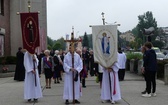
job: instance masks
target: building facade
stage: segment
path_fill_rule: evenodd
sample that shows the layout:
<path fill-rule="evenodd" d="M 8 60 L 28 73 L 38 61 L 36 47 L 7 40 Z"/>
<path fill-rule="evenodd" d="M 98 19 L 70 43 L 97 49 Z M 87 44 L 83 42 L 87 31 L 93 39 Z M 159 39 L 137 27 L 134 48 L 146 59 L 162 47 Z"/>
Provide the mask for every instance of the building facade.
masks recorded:
<path fill-rule="evenodd" d="M 10 8 L 9 3 L 10 3 L 9 1 L 11 0 L 0 0 L 0 56 L 6 55 L 10 55 L 10 49 L 11 51 L 10 47 L 11 49 L 10 44 L 10 14 L 9 10 Z"/>
<path fill-rule="evenodd" d="M 23 47 L 22 40 L 22 34 L 21 29 L 20 16 L 15 13 L 20 12 L 20 13 L 24 12 L 28 12 L 28 2 L 29 0 L 0 0 L 1 9 L 0 10 L 0 29 L 2 32 L 0 31 L 0 54 L 1 54 L 0 56 L 4 56 L 11 55 L 15 56 L 17 51 L 18 51 L 18 47 Z M 46 0 L 30 0 L 31 3 L 31 7 L 30 11 L 33 12 L 38 12 L 39 10 L 39 24 L 40 42 L 40 46 L 37 50 L 37 54 L 38 53 L 42 50 L 46 49 L 47 45 L 47 9 Z M 3 51 L 1 51 L 2 48 Z"/>
<path fill-rule="evenodd" d="M 120 35 L 120 38 L 125 40 L 129 42 L 134 42 L 135 40 L 135 36 L 129 31 L 127 32 L 126 32 Z"/>

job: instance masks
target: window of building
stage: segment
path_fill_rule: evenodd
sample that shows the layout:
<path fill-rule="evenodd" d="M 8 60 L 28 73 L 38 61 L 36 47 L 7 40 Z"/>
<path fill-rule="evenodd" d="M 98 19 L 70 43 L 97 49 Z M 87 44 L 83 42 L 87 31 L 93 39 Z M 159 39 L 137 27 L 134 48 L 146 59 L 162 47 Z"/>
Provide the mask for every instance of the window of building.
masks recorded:
<path fill-rule="evenodd" d="M 0 15 L 4 15 L 4 0 L 0 0 Z"/>

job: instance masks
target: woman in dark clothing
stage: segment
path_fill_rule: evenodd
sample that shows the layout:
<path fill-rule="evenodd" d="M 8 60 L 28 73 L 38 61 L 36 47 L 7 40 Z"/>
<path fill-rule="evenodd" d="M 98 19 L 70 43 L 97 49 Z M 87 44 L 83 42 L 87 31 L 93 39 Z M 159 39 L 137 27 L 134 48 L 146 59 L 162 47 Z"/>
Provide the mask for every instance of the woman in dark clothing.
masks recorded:
<path fill-rule="evenodd" d="M 60 80 L 62 80 L 62 75 L 64 71 L 63 65 L 64 57 L 64 53 L 61 49 L 60 54 L 60 61 L 61 59 L 60 66 Z"/>
<path fill-rule="evenodd" d="M 42 68 L 44 69 L 42 69 L 45 75 L 46 83 L 46 88 L 49 89 L 51 88 L 51 79 L 53 75 L 52 71 L 53 67 L 53 60 L 51 56 L 50 55 L 50 51 L 49 50 L 45 50 L 44 54 L 45 52 L 45 55 L 42 59 Z"/>
<path fill-rule="evenodd" d="M 56 49 L 55 54 L 53 58 L 54 64 L 54 74 L 53 79 L 54 77 L 54 83 L 61 83 L 59 81 L 61 76 L 60 73 L 60 65 L 61 61 L 59 55 L 58 57 L 59 51 L 57 50 Z"/>
<path fill-rule="evenodd" d="M 16 55 L 17 59 L 15 71 L 14 80 L 20 81 L 24 81 L 25 75 L 25 69 L 23 64 L 24 58 L 24 53 L 22 52 L 22 48 L 20 47 L 19 46 L 18 51 Z"/>

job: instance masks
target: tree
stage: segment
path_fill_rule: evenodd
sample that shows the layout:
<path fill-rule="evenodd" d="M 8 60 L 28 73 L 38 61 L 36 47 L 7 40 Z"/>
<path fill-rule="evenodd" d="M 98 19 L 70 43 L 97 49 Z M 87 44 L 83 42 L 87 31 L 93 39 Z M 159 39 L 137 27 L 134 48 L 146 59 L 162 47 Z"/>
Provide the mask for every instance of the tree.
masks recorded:
<path fill-rule="evenodd" d="M 49 46 L 53 46 L 54 42 L 48 35 L 47 37 L 47 42 Z"/>
<path fill-rule="evenodd" d="M 137 43 L 132 41 L 128 43 L 130 44 L 129 45 L 132 49 L 136 50 L 137 48 L 136 49 Z"/>
<path fill-rule="evenodd" d="M 87 33 L 85 31 L 82 43 L 83 46 L 89 48 L 89 41 L 87 35 Z"/>
<path fill-rule="evenodd" d="M 121 38 L 120 39 L 121 32 L 118 30 L 117 34 L 118 32 L 118 47 L 122 47 L 120 48 L 124 47 L 123 44 L 124 46 L 124 42 L 125 40 Z"/>
<path fill-rule="evenodd" d="M 52 48 L 55 52 L 55 50 L 60 50 L 61 48 L 61 44 L 58 42 L 56 42 Z"/>
<path fill-rule="evenodd" d="M 136 27 L 134 27 L 131 32 L 132 32 L 133 36 L 134 34 L 136 38 L 138 35 L 138 28 Z"/>
<path fill-rule="evenodd" d="M 136 48 L 138 49 L 139 48 L 142 46 L 142 39 L 140 38 L 136 38 L 135 41 L 137 44 Z"/>
<path fill-rule="evenodd" d="M 155 47 L 159 47 L 161 50 L 163 48 L 164 44 L 162 41 L 159 41 L 155 40 L 157 41 L 152 41 L 153 46 Z"/>
<path fill-rule="evenodd" d="M 154 27 L 156 31 L 157 29 L 157 22 L 153 16 L 152 12 L 148 11 L 145 13 L 143 14 L 145 15 L 139 15 L 138 18 L 139 22 L 137 26 L 138 32 L 138 38 L 144 39 L 143 40 L 143 44 L 146 40 L 145 39 L 145 37 L 142 33 L 142 31 L 144 28 L 147 29 L 150 27 Z M 152 36 L 153 41 L 156 37 L 157 32 L 156 34 L 155 32 L 155 35 Z"/>
<path fill-rule="evenodd" d="M 63 37 L 62 37 L 56 41 L 56 43 L 60 43 L 60 45 L 61 45 L 59 49 L 65 50 L 66 48 L 66 44 Z"/>
<path fill-rule="evenodd" d="M 53 48 L 48 44 L 47 49 L 50 50 Z"/>
<path fill-rule="evenodd" d="M 47 49 L 52 50 L 50 49 L 57 50 L 65 50 L 66 48 L 66 42 L 65 44 L 64 39 L 62 36 L 60 39 L 56 40 L 54 40 L 47 36 L 47 39 L 48 45 Z"/>

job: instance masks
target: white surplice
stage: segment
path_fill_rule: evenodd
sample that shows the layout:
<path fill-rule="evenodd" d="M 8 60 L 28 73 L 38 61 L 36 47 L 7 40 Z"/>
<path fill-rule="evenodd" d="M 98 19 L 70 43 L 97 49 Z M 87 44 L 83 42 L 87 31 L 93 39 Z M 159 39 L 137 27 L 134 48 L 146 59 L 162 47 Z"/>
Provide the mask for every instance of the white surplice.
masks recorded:
<path fill-rule="evenodd" d="M 72 75 L 72 71 L 69 70 L 72 68 L 72 54 L 69 52 L 65 55 L 64 60 L 64 67 L 63 65 L 65 73 L 64 78 L 64 88 L 63 99 L 73 100 L 73 86 Z M 83 65 L 82 60 L 78 54 L 76 53 L 74 53 L 74 70 L 75 68 L 78 72 L 79 74 L 83 68 Z M 75 93 L 75 99 L 79 99 L 81 95 L 81 91 L 80 80 L 80 75 L 78 75 L 78 81 L 74 81 Z"/>
<path fill-rule="evenodd" d="M 125 67 L 126 63 L 126 58 L 127 60 L 125 53 L 123 51 L 122 53 L 118 53 L 118 61 L 119 69 L 125 69 L 126 65 Z"/>
<path fill-rule="evenodd" d="M 110 72 L 111 88 L 111 93 L 110 90 L 109 75 L 108 69 L 107 71 L 106 69 L 102 67 L 103 73 L 102 85 L 101 94 L 101 99 L 104 100 L 110 100 L 117 101 L 121 99 L 120 87 L 118 77 L 118 72 L 119 68 L 118 67 L 118 63 L 116 63 L 111 67 L 113 70 L 114 71 Z M 116 92 L 114 95 L 114 90 L 116 90 Z"/>
<path fill-rule="evenodd" d="M 35 54 L 35 59 L 36 59 L 35 63 L 36 77 L 32 72 L 33 69 L 34 71 L 33 59 L 33 55 L 32 55 L 27 52 L 26 52 L 24 56 L 24 61 L 25 71 L 26 69 L 25 74 L 24 89 L 24 99 L 33 99 L 33 98 L 37 99 L 42 97 L 42 92 L 40 82 L 37 66 L 38 66 L 38 62 L 39 62 L 36 55 Z M 37 86 L 35 86 L 35 76 L 36 78 L 36 82 Z"/>

